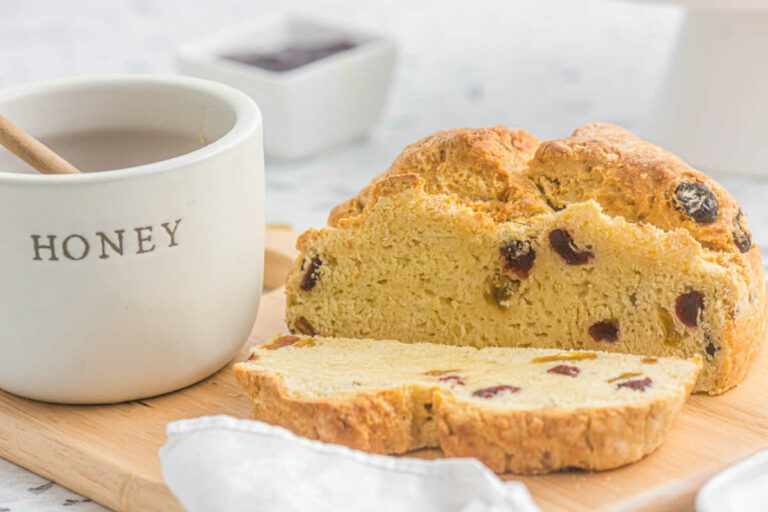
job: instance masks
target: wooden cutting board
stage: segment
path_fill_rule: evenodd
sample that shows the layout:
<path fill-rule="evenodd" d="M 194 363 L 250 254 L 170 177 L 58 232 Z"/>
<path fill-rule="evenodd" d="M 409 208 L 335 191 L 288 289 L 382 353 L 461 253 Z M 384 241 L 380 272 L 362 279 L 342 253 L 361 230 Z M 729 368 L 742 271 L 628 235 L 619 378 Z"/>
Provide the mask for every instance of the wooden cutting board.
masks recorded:
<path fill-rule="evenodd" d="M 251 417 L 250 406 L 233 379 L 229 365 L 213 376 L 181 391 L 154 398 L 106 406 L 61 406 L 27 400 L 0 391 L 0 455 L 116 510 L 137 511 L 172 511 L 182 509 L 162 480 L 158 450 L 165 441 L 165 425 L 170 421 L 207 415 L 224 414 L 245 418 Z M 704 481 L 729 464 L 768 446 L 768 350 L 762 350 L 755 366 L 744 383 L 719 397 L 696 395 L 689 400 L 669 439 L 658 451 L 638 463 L 616 470 L 598 473 L 579 472 L 519 478 L 526 483 L 538 505 L 545 511 L 575 510 L 654 511 L 692 510 L 695 493 Z M 267 238 L 265 284 L 275 286 L 282 282 L 295 253 L 293 246 L 295 235 L 289 231 L 270 229 Z M 278 331 L 285 332 L 282 289 L 264 294 L 253 332 L 245 346 L 262 343 Z M 441 456 L 439 450 L 425 450 L 411 455 L 430 458 Z"/>

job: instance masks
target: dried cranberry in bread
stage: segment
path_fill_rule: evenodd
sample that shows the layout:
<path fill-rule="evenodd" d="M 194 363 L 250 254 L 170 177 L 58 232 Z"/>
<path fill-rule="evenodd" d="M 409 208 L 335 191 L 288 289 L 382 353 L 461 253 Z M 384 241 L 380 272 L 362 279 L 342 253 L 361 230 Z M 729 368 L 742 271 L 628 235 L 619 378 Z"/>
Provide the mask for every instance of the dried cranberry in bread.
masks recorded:
<path fill-rule="evenodd" d="M 598 352 L 567 352 L 554 349 L 475 348 L 378 340 L 278 336 L 266 344 L 252 349 L 246 361 L 235 365 L 234 374 L 252 403 L 256 419 L 286 427 L 300 435 L 374 453 L 400 453 L 424 447 L 441 447 L 446 456 L 475 456 L 496 472 L 538 474 L 569 468 L 593 470 L 609 469 L 639 460 L 662 444 L 693 386 L 701 362 Z"/>
<path fill-rule="evenodd" d="M 759 248 L 751 243 L 746 217 L 730 194 L 712 179 L 692 169 L 675 156 L 614 126 L 594 123 L 575 131 L 572 137 L 541 143 L 533 153 L 534 139 L 519 130 L 497 128 L 442 131 L 407 148 L 386 173 L 345 206 L 335 209 L 329 227 L 305 232 L 297 241 L 301 254 L 286 282 L 287 322 L 292 331 L 309 334 L 437 342 L 454 345 L 540 347 L 610 351 L 687 358 L 700 354 L 704 363 L 695 390 L 716 394 L 737 385 L 744 377 L 766 333 L 765 275 Z"/>

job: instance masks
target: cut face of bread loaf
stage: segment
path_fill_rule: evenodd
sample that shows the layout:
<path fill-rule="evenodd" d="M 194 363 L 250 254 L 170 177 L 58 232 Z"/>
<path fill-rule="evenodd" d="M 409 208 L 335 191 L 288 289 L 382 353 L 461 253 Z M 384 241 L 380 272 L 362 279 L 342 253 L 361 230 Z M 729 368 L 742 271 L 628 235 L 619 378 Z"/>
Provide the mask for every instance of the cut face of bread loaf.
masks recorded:
<path fill-rule="evenodd" d="M 536 474 L 569 468 L 608 469 L 636 461 L 656 449 L 664 440 L 695 382 L 700 362 L 597 352 L 566 352 L 550 349 L 475 348 L 378 340 L 277 336 L 265 345 L 253 348 L 247 361 L 234 365 L 235 376 L 252 402 L 256 419 L 288 428 L 300 435 L 374 453 L 401 453 L 425 447 L 441 447 L 446 455 L 477 457 L 495 471 Z"/>
<path fill-rule="evenodd" d="M 483 201 L 464 190 L 430 193 L 429 180 L 445 181 L 439 170 L 430 175 L 422 167 L 433 163 L 409 157 L 415 172 L 389 176 L 371 185 L 362 212 L 335 219 L 337 225 L 305 232 L 298 241 L 300 256 L 286 282 L 287 324 L 296 333 L 475 346 L 547 347 L 689 358 L 700 354 L 704 365 L 695 389 L 717 394 L 741 382 L 766 332 L 765 277 L 758 248 L 750 243 L 745 219 L 732 197 L 712 180 L 663 151 L 615 127 L 596 125 L 578 130 L 572 138 L 542 143 L 532 161 L 505 185 L 519 188 L 509 197 L 518 197 L 526 179 L 537 193 L 526 202 Z M 448 172 L 470 172 L 453 162 Z M 441 144 L 450 146 L 450 135 L 442 135 Z"/>

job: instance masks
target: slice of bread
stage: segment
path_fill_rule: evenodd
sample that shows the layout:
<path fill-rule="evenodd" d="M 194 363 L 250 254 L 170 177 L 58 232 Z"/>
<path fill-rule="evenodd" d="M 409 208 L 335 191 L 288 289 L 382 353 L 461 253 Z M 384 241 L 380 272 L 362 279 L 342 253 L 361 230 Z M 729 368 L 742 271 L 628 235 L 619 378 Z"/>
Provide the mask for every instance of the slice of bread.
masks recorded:
<path fill-rule="evenodd" d="M 246 361 L 236 364 L 233 372 L 252 403 L 256 419 L 287 428 L 300 435 L 373 453 L 401 453 L 425 447 L 441 447 L 447 457 L 476 457 L 496 472 L 538 474 L 571 468 L 600 471 L 636 461 L 656 449 L 663 442 L 694 384 L 701 364 L 698 356 L 693 361 L 598 352 L 570 352 L 551 349 L 477 348 L 391 341 L 278 335 L 265 345 L 254 347 Z"/>
<path fill-rule="evenodd" d="M 330 226 L 305 232 L 296 244 L 301 253 L 286 281 L 286 321 L 292 332 L 313 335 L 434 342 L 453 345 L 539 347 L 633 353 L 652 356 L 701 357 L 704 365 L 695 389 L 715 394 L 733 387 L 744 378 L 766 333 L 765 273 L 759 248 L 751 242 L 745 217 L 733 197 L 716 182 L 665 151 L 611 125 L 594 124 L 579 129 L 571 137 L 542 143 L 529 161 L 535 141 L 518 130 L 464 129 L 440 132 L 408 147 L 383 176 L 332 213 Z"/>

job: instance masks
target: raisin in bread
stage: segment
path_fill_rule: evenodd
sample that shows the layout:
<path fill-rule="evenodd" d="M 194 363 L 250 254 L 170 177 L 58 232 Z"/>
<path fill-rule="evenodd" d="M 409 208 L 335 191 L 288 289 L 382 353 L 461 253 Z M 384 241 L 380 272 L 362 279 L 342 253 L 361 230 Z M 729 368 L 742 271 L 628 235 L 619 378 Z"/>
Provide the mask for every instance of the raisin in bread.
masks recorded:
<path fill-rule="evenodd" d="M 425 447 L 441 447 L 446 455 L 477 457 L 495 471 L 535 474 L 576 467 L 591 470 L 609 469 L 639 460 L 662 444 L 693 386 L 701 362 L 598 352 L 564 352 L 552 349 L 476 348 L 377 340 L 277 336 L 266 345 L 253 348 L 247 360 L 234 366 L 235 376 L 252 402 L 256 419 L 288 428 L 299 435 L 375 453 L 401 453 Z"/>
<path fill-rule="evenodd" d="M 439 133 L 407 148 L 384 177 L 361 192 L 357 199 L 334 211 L 330 226 L 301 234 L 297 246 L 301 253 L 286 281 L 286 321 L 293 332 L 315 335 L 424 341 L 456 345 L 538 347 L 595 350 L 688 358 L 700 354 L 704 362 L 695 390 L 718 394 L 742 381 L 766 333 L 765 277 L 759 248 L 751 243 L 746 218 L 727 191 L 674 156 L 611 125 L 593 124 L 577 130 L 571 137 L 540 144 L 533 157 L 523 166 L 521 150 L 493 131 L 464 129 Z M 479 162 L 482 186 L 472 180 L 474 160 Z M 506 158 L 513 163 L 503 168 L 500 162 Z"/>

